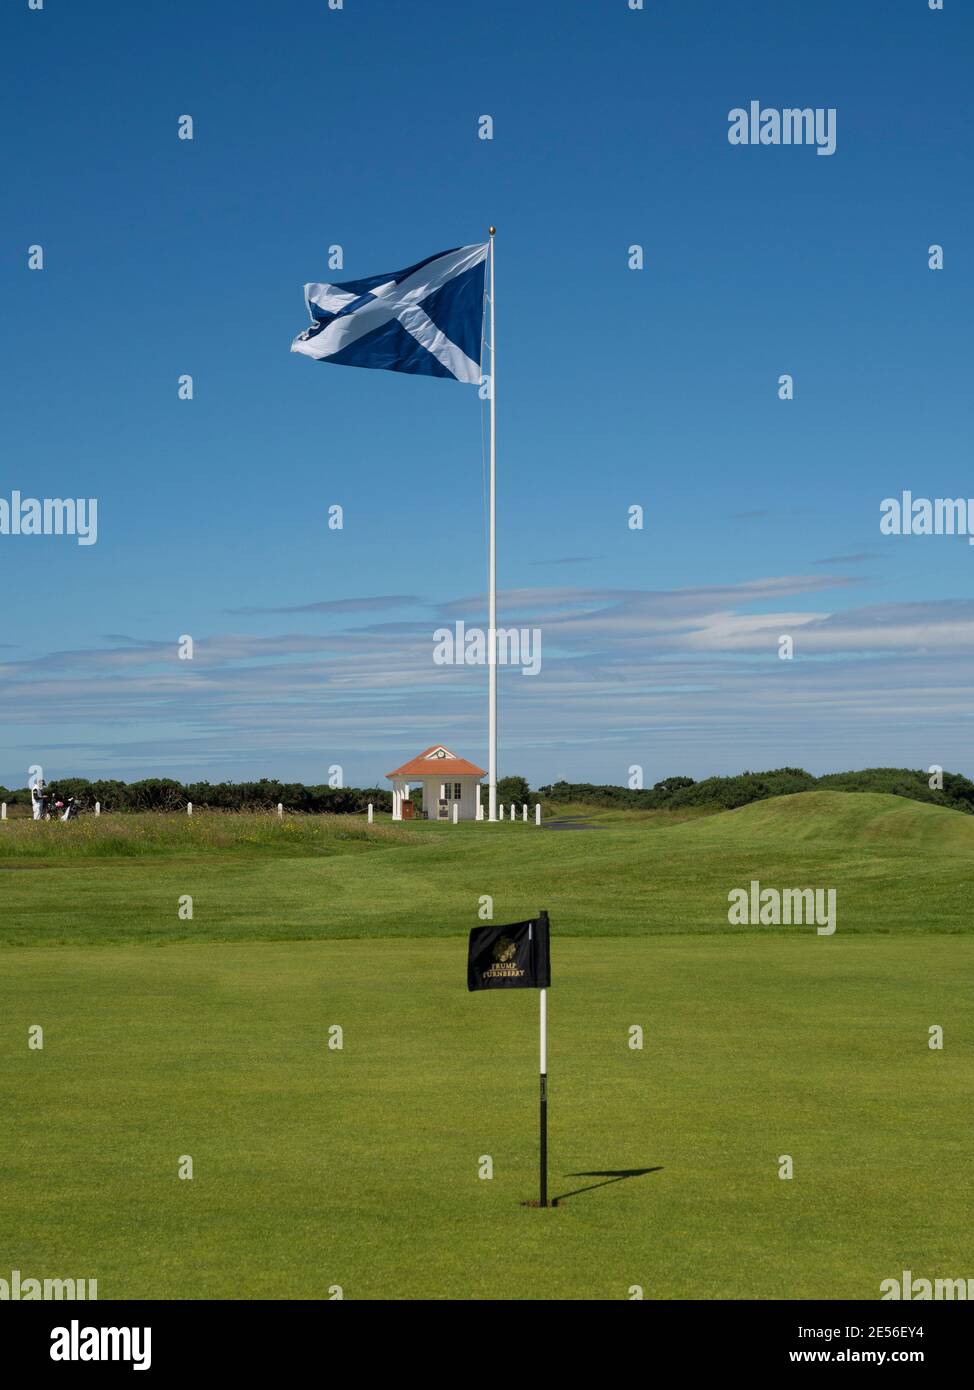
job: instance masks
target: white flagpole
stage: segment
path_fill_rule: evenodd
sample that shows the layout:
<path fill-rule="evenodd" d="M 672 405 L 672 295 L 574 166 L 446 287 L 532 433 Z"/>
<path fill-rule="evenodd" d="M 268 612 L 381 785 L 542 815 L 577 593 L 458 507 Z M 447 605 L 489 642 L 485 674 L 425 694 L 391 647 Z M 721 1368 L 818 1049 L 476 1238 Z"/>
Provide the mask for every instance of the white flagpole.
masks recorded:
<path fill-rule="evenodd" d="M 496 479 L 495 469 L 496 417 L 496 349 L 495 326 L 494 253 L 495 229 L 492 225 L 489 229 L 490 264 L 489 277 L 491 363 L 490 404 L 489 560 L 488 670 L 489 687 L 488 819 L 492 822 L 497 820 L 497 674 L 496 654 Z"/>

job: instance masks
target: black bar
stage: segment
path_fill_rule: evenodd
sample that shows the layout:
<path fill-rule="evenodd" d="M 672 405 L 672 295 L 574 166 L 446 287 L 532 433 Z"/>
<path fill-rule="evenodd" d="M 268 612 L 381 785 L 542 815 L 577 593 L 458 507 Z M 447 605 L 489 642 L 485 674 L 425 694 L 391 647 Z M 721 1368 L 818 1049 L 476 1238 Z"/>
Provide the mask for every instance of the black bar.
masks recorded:
<path fill-rule="evenodd" d="M 540 1076 L 540 1199 L 539 1204 L 541 1208 L 546 1208 L 548 1204 L 547 1195 L 547 1075 L 543 1072 Z"/>
<path fill-rule="evenodd" d="M 38 1373 L 55 1365 L 50 1354 L 56 1335 L 76 1319 L 82 1326 L 151 1329 L 151 1362 L 145 1384 L 179 1384 L 182 1372 L 219 1369 L 219 1383 L 230 1384 L 228 1373 L 279 1384 L 285 1363 L 290 1383 L 297 1383 L 296 1371 L 321 1374 L 322 1331 L 369 1343 L 370 1363 L 401 1377 L 403 1351 L 424 1316 L 437 1329 L 441 1301 L 402 1309 L 402 1335 L 376 1340 L 375 1302 L 396 1302 L 399 1293 L 395 1276 L 377 1282 L 366 1270 L 364 1287 L 353 1279 L 344 1290 L 344 1301 L 325 1297 L 327 1280 L 307 1289 L 308 1301 L 247 1301 L 243 1286 L 240 1301 L 195 1301 L 193 1281 L 186 1283 L 186 1298 L 178 1301 L 8 1302 L 2 1316 L 4 1365 L 18 1365 L 20 1384 L 52 1383 Z M 724 1301 L 656 1301 L 650 1278 L 640 1296 L 646 1302 L 642 1313 L 629 1309 L 610 1330 L 617 1355 L 630 1354 L 714 1371 L 726 1384 L 728 1367 L 772 1371 L 777 1383 L 798 1361 L 850 1361 L 849 1352 L 879 1351 L 886 1367 L 910 1354 L 913 1364 L 894 1385 L 911 1384 L 910 1369 L 939 1370 L 939 1384 L 962 1383 L 963 1367 L 971 1365 L 969 1304 L 950 1301 Z M 431 1268 L 431 1287 L 471 1308 L 471 1335 L 482 1333 L 480 1302 L 509 1300 L 513 1290 L 486 1279 L 474 1262 L 462 1270 Z M 580 1298 L 602 1302 L 634 1301 L 628 1287 L 631 1275 L 607 1280 L 593 1269 L 589 1286 L 578 1291 Z M 133 1360 L 74 1362 L 61 1378 L 69 1387 L 75 1377 L 120 1375 L 133 1385 Z M 565 1297 L 547 1286 L 547 1270 L 541 1270 L 530 1297 L 553 1302 Z M 143 1390 L 143 1373 L 135 1377 L 136 1390 Z M 832 1328 L 835 1336 L 808 1335 Z M 394 1331 L 394 1317 L 382 1326 Z M 652 1250 L 646 1266 L 653 1275 Z"/>

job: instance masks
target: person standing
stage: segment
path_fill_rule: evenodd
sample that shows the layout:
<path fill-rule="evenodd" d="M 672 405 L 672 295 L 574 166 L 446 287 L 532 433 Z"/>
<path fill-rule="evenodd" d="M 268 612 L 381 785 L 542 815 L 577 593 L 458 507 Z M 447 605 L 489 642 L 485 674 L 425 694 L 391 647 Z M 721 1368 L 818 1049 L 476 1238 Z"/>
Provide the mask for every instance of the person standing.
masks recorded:
<path fill-rule="evenodd" d="M 31 790 L 31 796 L 33 817 L 35 821 L 44 819 L 46 808 L 45 784 L 43 778 L 37 778 Z"/>

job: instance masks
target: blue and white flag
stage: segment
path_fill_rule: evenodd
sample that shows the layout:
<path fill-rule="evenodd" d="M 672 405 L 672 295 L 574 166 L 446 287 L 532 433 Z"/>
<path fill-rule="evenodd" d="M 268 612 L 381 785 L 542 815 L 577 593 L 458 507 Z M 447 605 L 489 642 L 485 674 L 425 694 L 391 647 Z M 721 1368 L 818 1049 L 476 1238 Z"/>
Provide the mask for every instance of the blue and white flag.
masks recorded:
<path fill-rule="evenodd" d="M 306 284 L 306 302 L 314 324 L 292 342 L 291 351 L 330 363 L 444 377 L 467 383 L 481 382 L 481 352 L 487 244 L 479 244 L 442 252 L 401 271 L 338 284 Z"/>

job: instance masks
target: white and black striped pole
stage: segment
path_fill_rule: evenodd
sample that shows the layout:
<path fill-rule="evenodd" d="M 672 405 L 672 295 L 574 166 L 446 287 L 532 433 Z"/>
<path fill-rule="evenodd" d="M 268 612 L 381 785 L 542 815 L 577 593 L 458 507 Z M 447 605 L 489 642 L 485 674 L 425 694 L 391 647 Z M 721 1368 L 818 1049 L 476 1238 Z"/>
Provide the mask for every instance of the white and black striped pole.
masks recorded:
<path fill-rule="evenodd" d="M 548 1206 L 547 1193 L 547 1014 L 546 989 L 541 987 L 540 994 L 540 1183 L 539 1204 L 543 1209 Z"/>
<path fill-rule="evenodd" d="M 539 1207 L 544 1208 L 548 1207 L 547 1184 L 547 1022 L 547 989 L 543 986 L 539 990 L 540 1092 L 540 1102 L 539 1121 L 540 1125 L 539 1146 Z M 542 909 L 539 913 L 538 922 L 547 940 L 549 926 L 547 910 Z"/>

